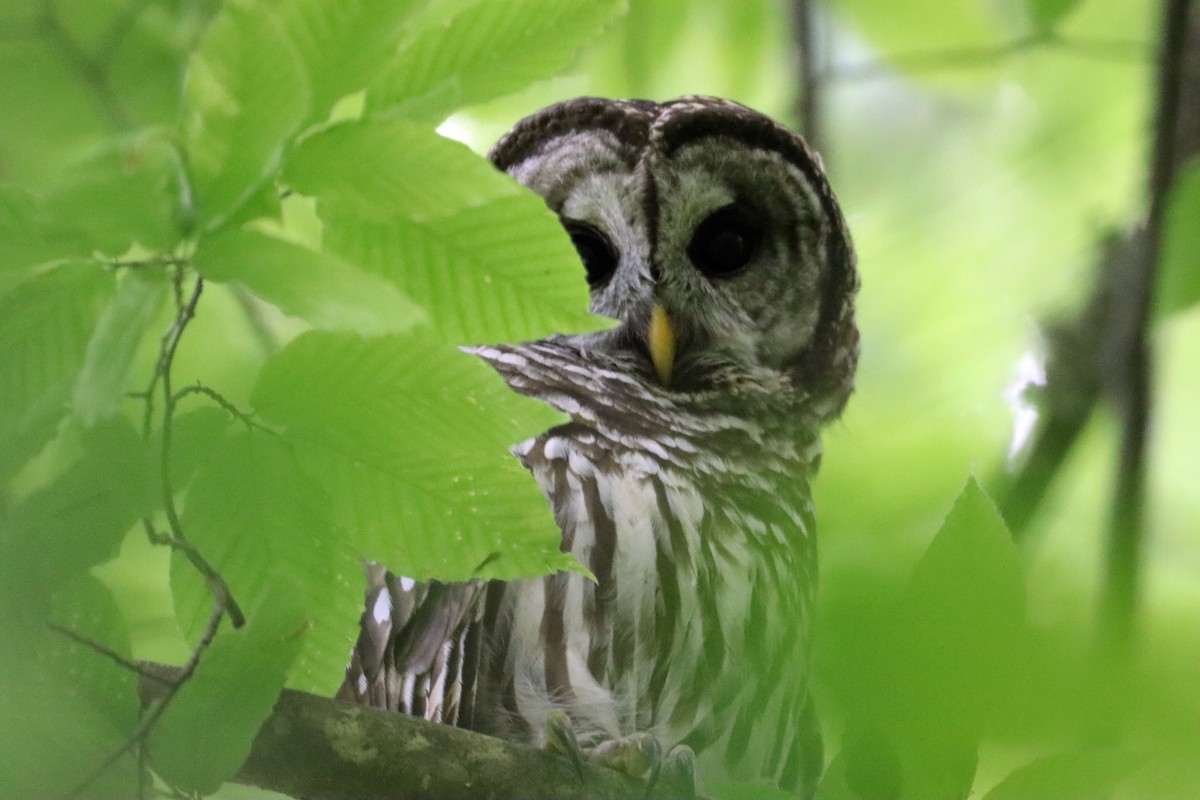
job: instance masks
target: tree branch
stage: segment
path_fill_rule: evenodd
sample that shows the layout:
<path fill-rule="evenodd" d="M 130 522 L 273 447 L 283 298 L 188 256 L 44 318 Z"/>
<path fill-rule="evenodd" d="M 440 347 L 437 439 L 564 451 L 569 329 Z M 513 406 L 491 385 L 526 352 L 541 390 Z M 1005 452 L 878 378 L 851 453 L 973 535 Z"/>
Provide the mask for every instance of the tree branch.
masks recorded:
<path fill-rule="evenodd" d="M 1149 204 L 1145 233 L 1139 254 L 1124 277 L 1125 298 L 1120 308 L 1124 324 L 1115 334 L 1124 342 L 1117 368 L 1121 379 L 1114 388 L 1114 401 L 1123 425 L 1113 508 L 1109 535 L 1104 603 L 1108 637 L 1115 642 L 1126 642 L 1129 638 L 1137 603 L 1139 570 L 1144 532 L 1147 440 L 1152 402 L 1153 352 L 1148 340 L 1152 297 L 1161 246 L 1166 204 L 1179 165 L 1175 154 L 1185 48 L 1187 44 L 1190 0 L 1164 0 L 1162 46 L 1159 64 L 1157 111 L 1149 186 Z"/>
<path fill-rule="evenodd" d="M 800 92 L 798 99 L 798 118 L 801 132 L 810 148 L 819 153 L 823 152 L 822 107 L 822 77 L 826 71 L 820 61 L 825 51 L 821 40 L 821 30 L 814 5 L 816 0 L 792 0 L 792 15 L 795 40 L 799 58 L 798 77 Z"/>
<path fill-rule="evenodd" d="M 1165 0 L 1153 146 L 1148 170 L 1146 223 L 1124 235 L 1111 237 L 1102 250 L 1093 293 L 1081 314 L 1072 322 L 1051 326 L 1046 390 L 1038 403 L 1042 421 L 1023 467 L 1016 474 L 998 479 L 999 506 L 1015 537 L 1023 539 L 1052 481 L 1102 395 L 1112 403 L 1123 425 L 1110 532 L 1104 607 L 1111 627 L 1105 634 L 1114 641 L 1128 638 L 1135 608 L 1143 522 L 1146 444 L 1151 408 L 1150 306 L 1162 235 L 1163 218 L 1171 186 L 1184 165 L 1200 152 L 1200 11 L 1186 0 Z"/>
<path fill-rule="evenodd" d="M 233 781 L 309 800 L 393 799 L 434 798 L 449 800 L 514 797 L 595 798 L 631 798 L 658 797 L 640 781 L 599 765 L 584 763 L 582 778 L 569 760 L 534 748 L 414 717 L 285 689 L 254 741 L 250 754 Z M 142 664 L 144 670 L 152 676 L 141 680 L 140 690 L 144 702 L 154 702 L 163 692 L 162 678 L 171 676 L 178 670 L 161 664 Z"/>

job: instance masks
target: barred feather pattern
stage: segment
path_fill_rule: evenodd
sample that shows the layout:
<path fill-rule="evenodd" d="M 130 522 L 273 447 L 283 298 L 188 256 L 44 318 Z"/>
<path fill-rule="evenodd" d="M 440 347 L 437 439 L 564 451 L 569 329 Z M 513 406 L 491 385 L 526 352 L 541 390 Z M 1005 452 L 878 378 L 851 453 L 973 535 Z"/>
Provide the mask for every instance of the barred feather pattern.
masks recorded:
<path fill-rule="evenodd" d="M 583 338 L 556 337 L 530 344 L 474 348 L 516 391 L 547 403 L 570 416 L 570 421 L 514 448 L 547 497 L 562 531 L 562 545 L 595 574 L 596 582 L 572 573 L 501 583 L 415 583 L 372 566 L 360 639 L 340 697 L 522 741 L 539 743 L 549 711 L 564 709 L 584 745 L 647 731 L 668 747 L 683 743 L 695 749 L 700 779 L 745 778 L 802 791 L 820 765 L 819 743 L 806 712 L 807 641 L 817 571 L 810 480 L 820 459 L 819 424 L 825 414 L 799 391 L 671 392 L 610 353 L 588 349 Z"/>

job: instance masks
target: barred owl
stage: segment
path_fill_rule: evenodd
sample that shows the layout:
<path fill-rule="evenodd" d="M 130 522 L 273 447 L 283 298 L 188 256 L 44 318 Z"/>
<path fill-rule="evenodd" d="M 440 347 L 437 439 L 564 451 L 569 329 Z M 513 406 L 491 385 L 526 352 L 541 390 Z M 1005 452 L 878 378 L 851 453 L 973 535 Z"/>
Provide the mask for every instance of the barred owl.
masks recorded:
<path fill-rule="evenodd" d="M 565 573 L 514 582 L 416 583 L 372 567 L 362 631 L 340 697 L 520 741 L 544 742 L 551 719 L 566 719 L 582 750 L 644 733 L 665 747 L 690 747 L 698 780 L 749 779 L 803 794 L 820 768 L 820 745 L 808 711 L 807 663 L 816 569 L 811 482 L 820 457 L 819 426 L 839 414 L 850 395 L 859 342 L 852 311 L 857 279 L 852 244 L 819 160 L 794 133 L 742 105 L 708 97 L 686 97 L 663 103 L 582 98 L 551 106 L 519 122 L 489 153 L 494 164 L 543 197 L 565 226 L 579 253 L 594 312 L 620 321 L 611 331 L 475 349 L 514 389 L 566 413 L 570 421 L 513 448 L 552 506 L 563 543 L 597 578 Z"/>

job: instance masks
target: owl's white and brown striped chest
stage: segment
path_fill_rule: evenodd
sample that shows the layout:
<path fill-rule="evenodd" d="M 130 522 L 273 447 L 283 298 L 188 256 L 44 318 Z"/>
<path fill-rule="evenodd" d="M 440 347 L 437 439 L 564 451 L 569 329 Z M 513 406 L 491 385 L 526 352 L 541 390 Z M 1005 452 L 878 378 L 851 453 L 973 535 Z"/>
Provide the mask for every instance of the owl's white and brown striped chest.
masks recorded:
<path fill-rule="evenodd" d="M 480 700 L 503 731 L 537 741 L 546 715 L 554 709 L 566 710 L 584 744 L 649 731 L 667 747 L 686 743 L 696 751 L 702 777 L 766 778 L 787 785 L 787 773 L 800 770 L 795 731 L 807 696 L 805 647 L 815 576 L 815 553 L 808 485 L 819 447 L 814 438 L 804 442 L 752 442 L 759 433 L 723 417 L 710 422 L 650 438 L 609 425 L 569 424 L 523 444 L 517 451 L 547 496 L 563 534 L 563 544 L 597 579 L 570 573 L 496 586 L 491 611 L 504 624 L 484 626 L 494 632 L 486 671 L 481 675 Z"/>

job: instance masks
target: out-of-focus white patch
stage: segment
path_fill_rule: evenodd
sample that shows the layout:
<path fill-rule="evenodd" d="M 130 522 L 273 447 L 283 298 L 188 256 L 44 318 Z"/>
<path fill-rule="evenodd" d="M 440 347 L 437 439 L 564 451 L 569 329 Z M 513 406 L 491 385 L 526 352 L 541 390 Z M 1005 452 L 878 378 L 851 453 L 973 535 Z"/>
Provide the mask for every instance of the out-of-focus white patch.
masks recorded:
<path fill-rule="evenodd" d="M 392 604 L 390 595 L 385 589 L 378 592 L 373 608 L 372 614 L 375 621 L 380 624 L 384 623 L 390 619 L 392 608 Z"/>
<path fill-rule="evenodd" d="M 365 695 L 367 691 L 368 685 L 367 679 L 365 675 L 359 675 L 358 682 L 358 690 L 360 695 Z"/>
<path fill-rule="evenodd" d="M 478 149 L 478 145 L 476 132 L 468 119 L 458 114 L 450 116 L 435 129 L 439 135 L 465 144 L 473 149 Z"/>
<path fill-rule="evenodd" d="M 1005 399 L 1013 413 L 1013 433 L 1008 452 L 1009 465 L 1012 466 L 1029 441 L 1039 415 L 1037 407 L 1026 399 L 1026 392 L 1030 386 L 1044 386 L 1046 382 L 1045 364 L 1044 357 L 1032 349 L 1024 353 L 1017 363 L 1014 378 L 1005 389 Z"/>
<path fill-rule="evenodd" d="M 401 589 L 406 592 L 411 591 L 415 584 L 415 580 L 410 577 L 400 576 L 399 580 L 400 580 Z"/>

